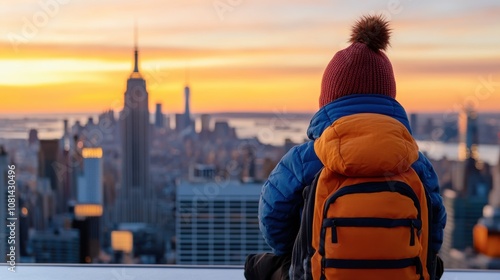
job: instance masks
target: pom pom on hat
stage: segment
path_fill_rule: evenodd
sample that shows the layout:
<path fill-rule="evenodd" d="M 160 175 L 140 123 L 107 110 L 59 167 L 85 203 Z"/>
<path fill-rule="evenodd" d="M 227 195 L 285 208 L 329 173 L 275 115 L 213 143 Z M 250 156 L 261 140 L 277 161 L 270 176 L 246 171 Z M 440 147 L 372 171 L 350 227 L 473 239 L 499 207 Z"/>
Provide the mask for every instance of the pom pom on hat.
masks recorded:
<path fill-rule="evenodd" d="M 383 51 L 390 45 L 389 41 L 391 33 L 388 22 L 381 16 L 362 16 L 355 24 L 352 28 L 352 32 L 350 40 L 352 44 L 348 47 L 336 53 L 327 66 L 324 72 L 321 87 L 321 92 L 319 100 L 319 104 L 320 108 L 337 99 L 344 96 L 354 94 L 379 94 L 396 98 L 396 85 L 391 63 Z"/>
<path fill-rule="evenodd" d="M 380 16 L 364 16 L 359 20 L 355 24 L 352 28 L 352 32 L 350 40 L 351 43 L 357 43 L 355 42 L 366 44 L 370 49 L 375 50 L 385 50 L 390 44 L 389 42 L 391 31 L 389 28 L 389 24 L 383 17 L 379 15 Z"/>

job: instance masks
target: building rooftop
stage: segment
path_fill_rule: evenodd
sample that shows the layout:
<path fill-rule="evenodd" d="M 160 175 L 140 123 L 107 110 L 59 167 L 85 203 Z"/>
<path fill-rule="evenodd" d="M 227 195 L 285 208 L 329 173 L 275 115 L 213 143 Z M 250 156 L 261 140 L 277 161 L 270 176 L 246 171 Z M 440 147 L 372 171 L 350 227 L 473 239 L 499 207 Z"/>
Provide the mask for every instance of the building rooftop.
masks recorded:
<path fill-rule="evenodd" d="M 232 180 L 226 180 L 228 181 L 214 182 L 216 181 L 202 183 L 182 182 L 177 188 L 177 196 L 186 197 L 190 197 L 196 196 L 200 199 L 213 199 L 220 195 L 238 197 L 245 200 L 249 199 L 253 200 L 255 197 L 259 197 L 262 187 L 262 183 L 244 183 Z"/>
<path fill-rule="evenodd" d="M 242 267 L 236 266 L 220 266 L 216 267 L 198 266 L 161 266 L 157 265 L 151 266 L 143 265 L 127 266 L 119 265 L 115 266 L 103 265 L 56 265 L 22 264 L 16 267 L 16 273 L 8 271 L 8 266 L 4 265 L 0 265 L 0 279 L 25 280 L 65 280 L 69 279 L 76 280 L 82 279 L 107 280 L 171 279 L 193 280 L 206 279 L 244 279 Z M 500 270 L 496 271 L 476 270 L 447 270 L 441 279 L 444 280 L 496 280 L 500 279 Z"/>

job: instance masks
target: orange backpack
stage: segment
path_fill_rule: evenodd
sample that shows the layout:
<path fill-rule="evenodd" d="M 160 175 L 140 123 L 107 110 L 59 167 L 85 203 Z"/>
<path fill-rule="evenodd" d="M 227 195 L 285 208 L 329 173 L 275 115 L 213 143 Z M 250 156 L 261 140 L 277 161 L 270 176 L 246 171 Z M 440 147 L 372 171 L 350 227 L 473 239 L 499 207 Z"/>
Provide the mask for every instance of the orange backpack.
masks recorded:
<path fill-rule="evenodd" d="M 409 279 L 422 280 L 434 279 L 433 262 L 428 255 L 430 214 L 430 201 L 416 172 L 412 168 L 400 174 L 381 177 L 352 178 L 343 176 L 324 168 L 316 176 L 311 186 L 304 189 L 305 202 L 303 207 L 301 225 L 294 247 L 290 272 L 291 279 L 319 279 L 352 280 L 363 279 L 404 280 Z"/>

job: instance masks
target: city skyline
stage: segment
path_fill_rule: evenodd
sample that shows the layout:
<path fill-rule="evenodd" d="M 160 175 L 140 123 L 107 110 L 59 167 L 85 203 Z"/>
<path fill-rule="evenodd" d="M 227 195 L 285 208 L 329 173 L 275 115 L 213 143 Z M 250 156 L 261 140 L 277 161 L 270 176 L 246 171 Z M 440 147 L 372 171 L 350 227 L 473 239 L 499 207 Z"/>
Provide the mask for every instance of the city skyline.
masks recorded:
<path fill-rule="evenodd" d="M 451 111 L 466 102 L 475 102 L 479 112 L 500 110 L 500 96 L 496 94 L 500 71 L 496 66 L 500 60 L 497 50 L 500 46 L 500 39 L 490 36 L 500 25 L 495 19 L 500 10 L 500 6 L 493 1 L 484 0 L 473 3 L 459 1 L 434 3 L 430 1 L 370 1 L 360 8 L 357 4 L 338 1 L 280 1 L 270 4 L 263 1 L 211 1 L 191 0 L 180 3 L 153 0 L 140 2 L 130 1 L 111 2 L 71 0 L 24 0 L 11 5 L 9 9 L 0 12 L 6 23 L 0 27 L 0 77 L 0 111 L 4 114 L 27 113 L 99 112 L 123 107 L 122 93 L 126 86 L 124 80 L 132 69 L 130 57 L 134 19 L 138 20 L 143 75 L 147 82 L 150 95 L 149 109 L 153 112 L 155 103 L 162 103 L 166 112 L 182 112 L 184 101 L 181 92 L 186 83 L 185 72 L 189 68 L 192 93 L 192 112 L 251 111 L 266 112 L 285 109 L 289 112 L 313 112 L 317 110 L 319 91 L 323 69 L 335 52 L 347 46 L 348 28 L 359 15 L 374 12 L 385 14 L 391 21 L 393 32 L 391 47 L 387 53 L 393 64 L 398 88 L 398 100 L 410 111 Z"/>
<path fill-rule="evenodd" d="M 20 210 L 18 233 L 20 262 L 53 263 L 241 265 L 249 254 L 270 250 L 261 233 L 257 216 L 262 183 L 273 175 L 280 158 L 298 144 L 308 141 L 303 134 L 308 123 L 303 115 L 289 114 L 288 103 L 284 102 L 285 111 L 259 119 L 250 114 L 238 125 L 228 113 L 222 120 L 214 114 L 193 115 L 192 101 L 199 97 L 195 86 L 191 96 L 192 69 L 184 66 L 184 95 L 178 90 L 184 112 L 175 114 L 175 120 L 163 114 L 163 104 L 151 99 L 151 92 L 158 92 L 161 83 L 169 83 L 143 67 L 143 52 L 134 27 L 134 43 L 127 57 L 133 62 L 126 80 L 126 89 L 118 95 L 121 100 L 106 111 L 83 122 L 71 120 L 71 113 L 57 122 L 64 127 L 62 137 L 47 138 L 40 132 L 50 129 L 51 118 L 36 120 L 46 125 L 26 126 L 30 115 L 10 123 L 10 118 L 0 119 L 0 134 L 13 127 L 27 135 L 29 139 L 0 139 L 0 162 L 16 165 L 17 204 Z M 497 230 L 486 222 L 495 218 L 482 213 L 482 207 L 488 205 L 493 189 L 498 190 L 498 141 L 500 137 L 499 114 L 478 114 L 475 107 L 464 101 L 489 104 L 496 86 L 491 85 L 491 75 L 479 76 L 481 90 L 437 116 L 410 113 L 409 126 L 402 110 L 399 117 L 416 140 L 422 140 L 428 143 L 417 143 L 435 167 L 437 175 L 431 181 L 438 182 L 451 218 L 440 253 L 447 268 L 474 268 L 474 259 L 491 253 L 479 251 L 477 255 L 469 256 L 479 239 L 471 234 L 477 227 L 486 235 Z M 479 198 L 473 217 L 462 217 L 458 210 L 475 198 Z M 95 108 L 107 103 L 95 94 L 88 97 Z M 448 147 L 452 147 L 458 158 L 437 154 Z M 480 151 L 480 139 L 494 149 L 484 153 Z M 56 111 L 59 99 L 50 99 L 49 108 Z M 41 108 L 44 102 L 33 98 L 22 103 L 34 102 Z M 244 98 L 238 98 L 247 105 L 246 109 L 267 107 L 254 107 Z M 484 154 L 497 156 L 492 161 L 486 160 Z M 74 85 L 66 85 L 68 90 L 77 90 Z M 488 263 L 494 263 L 497 256 L 491 256 Z M 280 85 L 266 85 L 275 90 Z M 222 86 L 231 79 L 220 80 Z M 499 207 L 493 201 L 489 207 Z M 284 141 L 272 143 L 276 138 Z M 288 138 L 300 134 L 299 138 Z"/>

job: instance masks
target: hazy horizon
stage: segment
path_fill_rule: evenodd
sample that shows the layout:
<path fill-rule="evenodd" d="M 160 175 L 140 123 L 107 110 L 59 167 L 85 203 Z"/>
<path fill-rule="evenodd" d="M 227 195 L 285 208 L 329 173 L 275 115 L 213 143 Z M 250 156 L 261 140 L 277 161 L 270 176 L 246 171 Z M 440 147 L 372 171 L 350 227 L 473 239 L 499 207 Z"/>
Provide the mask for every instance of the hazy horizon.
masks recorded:
<path fill-rule="evenodd" d="M 232 115 L 236 117 L 246 115 L 250 115 L 247 117 L 266 118 L 267 116 L 279 115 L 283 115 L 312 116 L 317 112 L 315 111 L 306 112 L 294 111 L 282 111 L 276 110 L 274 111 L 227 111 L 205 112 L 191 112 L 192 115 L 199 116 L 205 114 L 214 115 Z M 19 118 L 31 118 L 57 116 L 80 116 L 82 117 L 99 115 L 107 111 L 102 109 L 102 111 L 88 112 L 58 112 L 54 113 L 48 112 L 34 112 L 30 113 L 26 112 L 6 113 L 0 113 L 0 119 L 12 117 Z M 407 114 L 432 115 L 432 116 L 441 115 L 458 115 L 459 111 L 407 111 Z M 500 115 L 500 111 L 478 111 L 478 115 Z M 167 112 L 163 111 L 163 115 L 169 115 L 182 114 L 182 111 L 172 112 Z M 155 115 L 155 110 L 150 110 L 150 115 Z M 121 111 L 115 111 L 116 115 Z"/>

